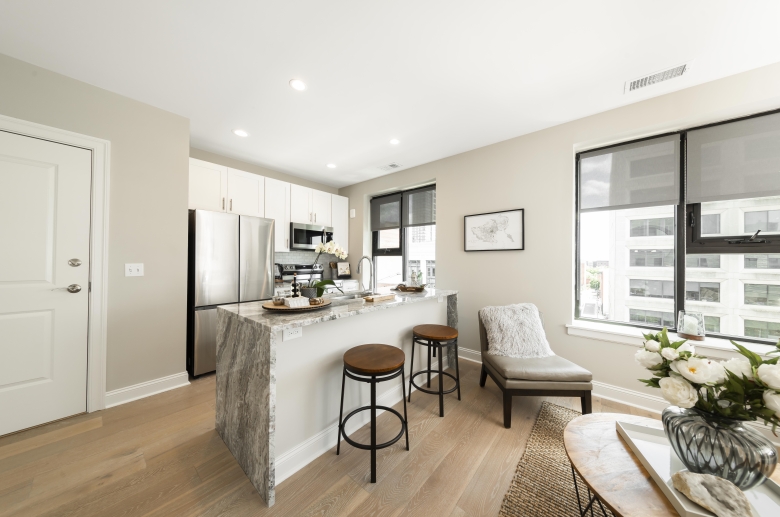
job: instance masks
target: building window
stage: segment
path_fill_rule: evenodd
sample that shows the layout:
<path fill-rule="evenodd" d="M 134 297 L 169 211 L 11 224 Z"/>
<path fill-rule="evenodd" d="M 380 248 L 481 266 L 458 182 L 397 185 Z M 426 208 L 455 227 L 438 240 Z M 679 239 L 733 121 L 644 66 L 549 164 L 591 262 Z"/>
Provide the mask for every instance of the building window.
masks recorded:
<path fill-rule="evenodd" d="M 720 301 L 720 283 L 700 282 L 686 282 L 686 300 L 697 301 L 714 302 L 716 303 Z"/>
<path fill-rule="evenodd" d="M 630 293 L 631 296 L 643 297 L 662 298 L 674 299 L 674 281 L 653 280 L 635 279 L 630 279 L 629 283 Z"/>
<path fill-rule="evenodd" d="M 704 315 L 705 331 L 707 332 L 720 333 L 720 317 L 712 316 L 708 316 Z"/>
<path fill-rule="evenodd" d="M 630 220 L 630 237 L 674 235 L 674 228 L 675 226 L 674 217 L 669 217 L 665 218 L 641 219 Z"/>
<path fill-rule="evenodd" d="M 686 267 L 691 268 L 721 268 L 721 259 L 720 255 L 686 255 Z"/>
<path fill-rule="evenodd" d="M 706 214 L 701 216 L 701 233 L 704 235 L 713 235 L 720 234 L 720 214 Z"/>
<path fill-rule="evenodd" d="M 630 266 L 635 267 L 673 267 L 674 263 L 674 250 L 666 250 L 660 249 L 646 250 L 630 249 Z"/>
<path fill-rule="evenodd" d="M 429 282 L 434 282 L 435 278 L 435 260 L 427 260 L 426 263 L 426 272 Z"/>
<path fill-rule="evenodd" d="M 655 326 L 659 326 L 674 327 L 675 324 L 674 319 L 674 314 L 671 312 L 664 312 L 640 309 L 629 309 L 630 317 L 630 321 L 633 322 L 642 323 Z"/>
<path fill-rule="evenodd" d="M 754 233 L 759 230 L 765 233 L 771 232 L 774 233 L 780 231 L 780 210 L 770 210 L 768 211 L 757 211 L 745 212 L 744 217 L 744 229 L 745 233 Z"/>
<path fill-rule="evenodd" d="M 780 254 L 744 254 L 744 269 L 780 269 Z"/>
<path fill-rule="evenodd" d="M 780 339 L 780 322 L 772 322 L 744 319 L 744 336 L 766 339 L 771 339 L 772 341 L 776 341 Z"/>
<path fill-rule="evenodd" d="M 750 305 L 775 306 L 780 306 L 780 285 L 752 284 L 745 283 L 744 288 L 744 300 L 745 304 Z"/>

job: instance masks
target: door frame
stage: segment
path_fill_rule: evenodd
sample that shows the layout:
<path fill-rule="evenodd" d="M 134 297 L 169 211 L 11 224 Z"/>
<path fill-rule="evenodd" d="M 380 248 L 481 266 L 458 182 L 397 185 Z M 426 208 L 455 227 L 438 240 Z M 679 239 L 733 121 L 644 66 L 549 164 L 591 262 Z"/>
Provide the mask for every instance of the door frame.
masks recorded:
<path fill-rule="evenodd" d="M 105 408 L 106 381 L 105 371 L 106 366 L 107 306 L 109 215 L 110 185 L 110 141 L 11 117 L 0 114 L 0 131 L 7 132 L 85 149 L 92 152 L 90 248 L 90 279 L 88 295 L 88 353 L 86 402 L 87 412 L 93 412 Z"/>

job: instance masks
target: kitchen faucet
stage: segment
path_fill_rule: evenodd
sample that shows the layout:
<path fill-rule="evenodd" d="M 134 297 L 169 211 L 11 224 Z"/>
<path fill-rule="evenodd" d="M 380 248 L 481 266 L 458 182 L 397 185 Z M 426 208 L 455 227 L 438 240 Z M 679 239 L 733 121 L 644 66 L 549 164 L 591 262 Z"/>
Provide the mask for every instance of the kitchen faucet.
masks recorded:
<path fill-rule="evenodd" d="M 357 272 L 360 275 L 361 271 L 362 262 L 364 259 L 368 261 L 370 270 L 369 285 L 369 290 L 373 292 L 373 264 L 371 258 L 367 256 L 364 256 L 358 261 Z M 361 278 L 361 285 L 362 283 L 362 276 Z"/>

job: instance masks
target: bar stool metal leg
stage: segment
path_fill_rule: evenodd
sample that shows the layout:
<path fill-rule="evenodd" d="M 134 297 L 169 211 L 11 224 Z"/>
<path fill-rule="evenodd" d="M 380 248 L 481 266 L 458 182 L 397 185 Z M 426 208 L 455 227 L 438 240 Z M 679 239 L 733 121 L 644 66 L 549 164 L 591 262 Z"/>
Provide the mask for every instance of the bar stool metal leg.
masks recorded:
<path fill-rule="evenodd" d="M 376 438 L 376 377 L 374 374 L 371 378 L 371 434 L 371 448 L 370 452 L 371 458 L 371 483 L 376 483 Z"/>
<path fill-rule="evenodd" d="M 430 387 L 431 383 L 431 360 L 432 348 L 431 346 L 427 346 L 428 352 L 428 364 L 427 383 L 427 387 Z M 429 343 L 430 345 L 430 340 Z"/>
<path fill-rule="evenodd" d="M 444 416 L 443 377 L 444 377 L 443 372 L 442 349 L 440 341 L 438 344 L 439 359 L 438 364 L 439 388 L 440 417 Z"/>
<path fill-rule="evenodd" d="M 461 393 L 459 373 L 459 363 L 458 350 L 457 339 L 454 346 L 455 352 L 454 357 L 455 355 L 455 361 L 456 379 L 458 396 L 458 400 L 461 400 Z"/>
<path fill-rule="evenodd" d="M 338 432 L 337 443 L 337 456 L 340 452 L 340 445 L 342 437 L 343 406 L 344 402 L 345 381 L 346 377 L 346 368 L 343 368 L 342 382 L 341 397 L 340 409 L 339 420 Z"/>
<path fill-rule="evenodd" d="M 410 366 L 410 383 L 408 397 L 408 401 L 411 402 L 412 382 L 412 374 L 414 373 L 413 364 L 414 366 L 415 345 L 415 341 L 413 336 Z"/>
<path fill-rule="evenodd" d="M 407 410 L 406 404 L 405 383 L 404 374 L 402 370 L 401 377 L 402 391 L 404 403 L 404 416 L 406 436 L 406 450 L 409 451 L 408 423 Z"/>

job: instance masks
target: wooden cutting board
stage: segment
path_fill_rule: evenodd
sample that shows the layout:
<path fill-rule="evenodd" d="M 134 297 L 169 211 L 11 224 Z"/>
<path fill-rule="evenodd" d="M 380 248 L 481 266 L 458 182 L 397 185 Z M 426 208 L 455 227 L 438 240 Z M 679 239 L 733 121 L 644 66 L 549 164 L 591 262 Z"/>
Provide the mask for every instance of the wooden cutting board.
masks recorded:
<path fill-rule="evenodd" d="M 394 300 L 395 298 L 395 294 L 390 293 L 392 294 L 373 295 L 367 296 L 363 298 L 368 302 L 377 302 L 381 301 Z"/>

